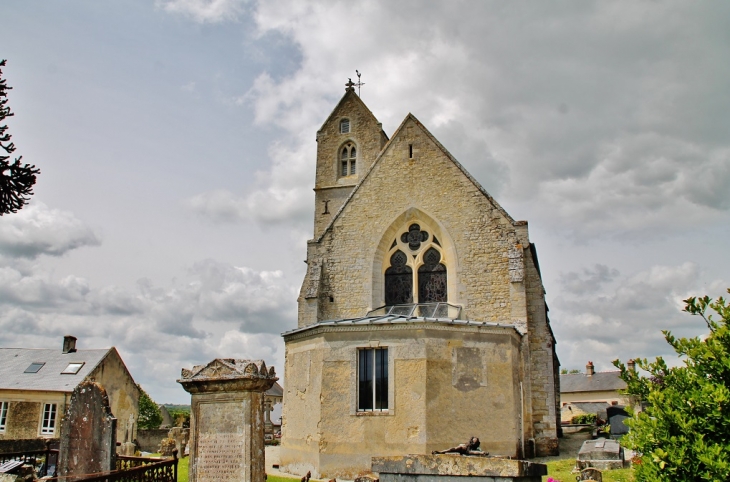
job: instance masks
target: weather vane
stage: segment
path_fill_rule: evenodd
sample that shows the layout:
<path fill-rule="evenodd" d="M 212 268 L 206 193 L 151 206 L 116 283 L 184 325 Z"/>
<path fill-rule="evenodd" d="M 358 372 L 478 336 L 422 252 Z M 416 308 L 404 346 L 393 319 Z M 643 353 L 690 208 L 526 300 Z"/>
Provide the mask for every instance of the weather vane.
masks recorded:
<path fill-rule="evenodd" d="M 358 78 L 358 82 L 355 84 L 358 88 L 358 96 L 360 96 L 360 90 L 362 85 L 366 85 L 365 84 L 361 82 L 361 74 L 357 69 L 356 72 Z"/>

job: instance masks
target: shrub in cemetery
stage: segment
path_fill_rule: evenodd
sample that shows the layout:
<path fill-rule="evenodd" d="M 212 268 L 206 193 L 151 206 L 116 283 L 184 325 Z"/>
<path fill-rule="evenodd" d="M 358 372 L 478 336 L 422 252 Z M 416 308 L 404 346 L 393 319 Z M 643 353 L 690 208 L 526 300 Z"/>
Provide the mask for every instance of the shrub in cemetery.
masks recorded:
<path fill-rule="evenodd" d="M 645 410 L 624 421 L 631 431 L 622 440 L 622 444 L 640 452 L 640 463 L 635 465 L 636 480 L 649 481 L 663 481 L 730 480 L 730 306 L 723 297 L 714 302 L 707 296 L 701 298 L 692 297 L 685 300 L 685 312 L 703 318 L 709 329 L 707 338 L 676 338 L 667 331 L 663 331 L 665 338 L 683 361 L 683 365 L 669 368 L 661 356 L 652 362 L 637 360 L 637 367 L 648 372 L 648 377 L 641 376 L 617 360 L 613 362 L 621 371 L 621 377 L 628 384 L 627 392 L 641 398 L 645 405 Z M 716 321 L 707 311 L 713 310 L 720 317 Z"/>
<path fill-rule="evenodd" d="M 158 428 L 162 422 L 162 416 L 158 406 L 141 387 L 140 385 L 137 385 L 140 393 L 138 408 L 139 412 L 138 427 L 144 429 L 149 429 Z"/>
<path fill-rule="evenodd" d="M 597 418 L 596 414 L 590 413 L 586 414 L 577 415 L 571 418 L 571 424 L 595 424 Z"/>
<path fill-rule="evenodd" d="M 33 193 L 33 186 L 36 181 L 36 175 L 41 172 L 33 165 L 21 163 L 22 156 L 17 157 L 14 161 L 10 162 L 10 156 L 15 150 L 15 145 L 11 140 L 11 136 L 7 131 L 8 125 L 0 125 L 0 215 L 16 212 L 23 207 Z M 0 60 L 0 122 L 14 115 L 7 104 L 7 91 L 13 89 L 6 84 L 6 80 L 2 78 L 2 67 L 6 65 L 6 60 Z M 3 152 L 9 155 L 2 155 Z"/>

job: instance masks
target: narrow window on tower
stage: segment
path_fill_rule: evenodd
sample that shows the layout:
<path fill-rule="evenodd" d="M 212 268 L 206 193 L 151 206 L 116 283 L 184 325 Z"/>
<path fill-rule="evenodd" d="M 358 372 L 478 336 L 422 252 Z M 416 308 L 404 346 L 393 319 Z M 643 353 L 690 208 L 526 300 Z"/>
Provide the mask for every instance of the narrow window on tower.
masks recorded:
<path fill-rule="evenodd" d="M 356 174 L 356 150 L 354 146 L 351 148 L 350 155 L 350 160 L 349 158 L 350 164 L 350 175 L 352 175 Z"/>
<path fill-rule="evenodd" d="M 350 123 L 349 119 L 342 119 L 340 122 L 340 133 L 349 133 L 350 131 Z"/>
<path fill-rule="evenodd" d="M 409 144 L 409 158 L 412 159 L 413 157 L 413 145 L 411 144 Z"/>
<path fill-rule="evenodd" d="M 349 159 L 347 146 L 342 150 L 341 157 L 341 176 L 347 176 L 348 174 L 348 159 Z"/>

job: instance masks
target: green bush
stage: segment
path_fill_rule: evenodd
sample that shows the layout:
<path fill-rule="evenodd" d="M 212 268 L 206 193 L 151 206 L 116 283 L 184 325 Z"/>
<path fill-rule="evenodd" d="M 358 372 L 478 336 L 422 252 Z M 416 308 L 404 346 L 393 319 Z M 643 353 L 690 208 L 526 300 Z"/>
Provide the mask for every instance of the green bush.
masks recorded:
<path fill-rule="evenodd" d="M 685 311 L 703 318 L 709 330 L 706 338 L 676 338 L 667 331 L 663 332 L 666 340 L 684 362 L 684 366 L 671 367 L 660 357 L 651 363 L 646 360 L 636 360 L 637 367 L 648 372 L 649 377 L 643 377 L 616 360 L 614 364 L 621 370 L 621 377 L 628 385 L 627 392 L 641 398 L 647 408 L 625 421 L 630 430 L 620 443 L 642 454 L 635 467 L 637 481 L 730 481 L 730 307 L 722 297 L 715 302 L 706 296 L 702 298 L 691 297 L 685 300 Z M 717 321 L 705 315 L 708 308 L 713 310 L 722 318 Z"/>
<path fill-rule="evenodd" d="M 595 424 L 597 418 L 596 414 L 580 414 L 582 415 L 577 415 L 571 418 L 571 424 Z"/>

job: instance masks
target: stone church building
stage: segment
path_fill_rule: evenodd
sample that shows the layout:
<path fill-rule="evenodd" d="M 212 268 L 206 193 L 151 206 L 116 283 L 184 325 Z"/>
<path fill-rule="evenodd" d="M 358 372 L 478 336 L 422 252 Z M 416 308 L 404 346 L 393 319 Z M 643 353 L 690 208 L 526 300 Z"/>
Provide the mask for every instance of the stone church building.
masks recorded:
<path fill-rule="evenodd" d="M 415 117 L 409 114 L 390 138 L 351 86 L 317 133 L 314 234 L 307 247 L 307 271 L 299 297 L 298 328 L 283 334 L 286 346 L 285 385 L 280 463 L 283 470 L 301 475 L 311 470 L 313 476 L 351 478 L 370 470 L 371 456 L 426 454 L 462 443 L 475 435 L 489 454 L 525 458 L 556 454 L 559 422 L 559 369 L 535 247 L 529 240 L 527 222 L 514 220 Z"/>

